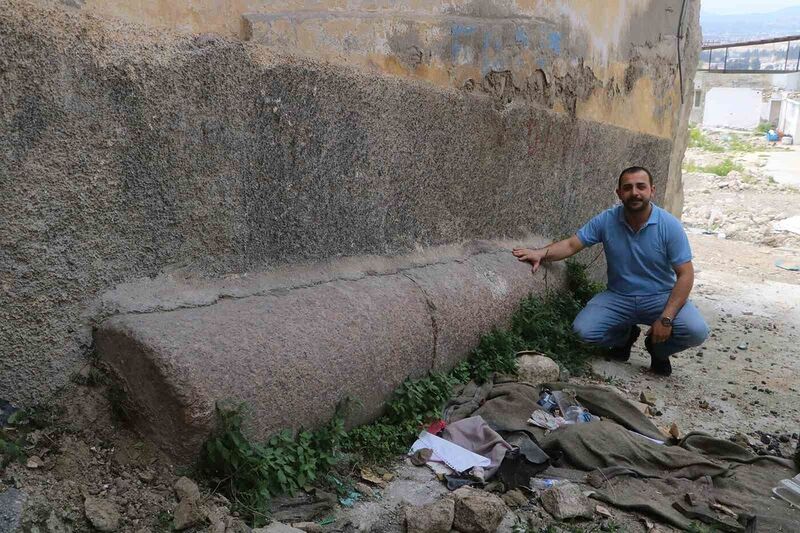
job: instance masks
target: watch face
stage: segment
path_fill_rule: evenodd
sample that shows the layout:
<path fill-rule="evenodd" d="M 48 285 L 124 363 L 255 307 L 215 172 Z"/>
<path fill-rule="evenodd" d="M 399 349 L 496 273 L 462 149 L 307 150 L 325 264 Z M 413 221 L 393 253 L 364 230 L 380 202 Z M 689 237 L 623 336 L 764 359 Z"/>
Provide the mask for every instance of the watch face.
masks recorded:
<path fill-rule="evenodd" d="M 672 325 L 672 321 L 670 318 L 664 317 L 660 319 L 662 320 L 661 321 L 662 325 L 666 326 L 670 326 Z"/>

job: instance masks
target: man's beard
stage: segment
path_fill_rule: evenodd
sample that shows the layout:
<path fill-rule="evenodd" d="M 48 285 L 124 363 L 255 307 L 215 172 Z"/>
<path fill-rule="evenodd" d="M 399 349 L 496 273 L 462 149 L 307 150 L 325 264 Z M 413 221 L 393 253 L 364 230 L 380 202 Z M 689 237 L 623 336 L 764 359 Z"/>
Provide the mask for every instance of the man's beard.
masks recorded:
<path fill-rule="evenodd" d="M 639 212 L 646 211 L 650 204 L 650 199 L 645 199 L 637 200 L 633 198 L 626 200 L 623 204 L 626 210 L 630 212 Z"/>

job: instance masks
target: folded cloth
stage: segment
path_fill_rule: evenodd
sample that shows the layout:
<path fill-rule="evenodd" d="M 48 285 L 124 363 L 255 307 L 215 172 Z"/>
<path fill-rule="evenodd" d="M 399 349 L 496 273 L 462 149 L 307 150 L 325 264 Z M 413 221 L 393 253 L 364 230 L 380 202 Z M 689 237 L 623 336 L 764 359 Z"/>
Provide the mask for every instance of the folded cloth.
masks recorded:
<path fill-rule="evenodd" d="M 486 480 L 491 479 L 499 467 L 508 450 L 512 449 L 511 445 L 507 442 L 496 432 L 489 427 L 482 417 L 474 416 L 454 422 L 446 426 L 441 436 L 445 439 L 481 456 L 486 457 L 490 460 L 490 464 L 484 467 Z"/>

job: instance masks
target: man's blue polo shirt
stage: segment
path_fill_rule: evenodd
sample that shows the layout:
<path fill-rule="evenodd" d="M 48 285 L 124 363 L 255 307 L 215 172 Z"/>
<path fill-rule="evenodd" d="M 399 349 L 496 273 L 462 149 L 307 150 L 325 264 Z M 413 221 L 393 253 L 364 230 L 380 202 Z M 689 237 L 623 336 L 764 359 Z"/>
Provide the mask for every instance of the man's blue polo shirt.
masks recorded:
<path fill-rule="evenodd" d="M 607 263 L 608 289 L 621 295 L 636 296 L 652 295 L 671 291 L 676 281 L 676 275 L 673 268 L 692 260 L 692 255 L 687 236 L 681 224 L 673 215 L 651 203 L 652 211 L 648 221 L 638 232 L 634 232 L 625 220 L 623 206 L 617 205 L 597 215 L 578 231 L 577 236 L 586 247 L 603 242 Z"/>

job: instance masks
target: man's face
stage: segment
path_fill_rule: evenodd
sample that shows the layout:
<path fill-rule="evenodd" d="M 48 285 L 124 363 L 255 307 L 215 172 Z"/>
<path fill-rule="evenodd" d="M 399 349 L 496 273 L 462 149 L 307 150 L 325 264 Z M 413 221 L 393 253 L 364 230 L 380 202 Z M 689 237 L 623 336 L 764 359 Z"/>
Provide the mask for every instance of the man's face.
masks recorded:
<path fill-rule="evenodd" d="M 643 171 L 639 171 L 625 174 L 621 179 L 620 187 L 616 191 L 619 198 L 627 211 L 634 212 L 638 212 L 647 210 L 651 200 L 652 195 L 655 194 L 655 187 L 651 185 L 647 174 Z"/>

